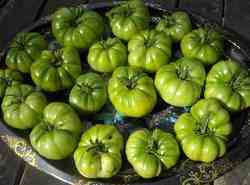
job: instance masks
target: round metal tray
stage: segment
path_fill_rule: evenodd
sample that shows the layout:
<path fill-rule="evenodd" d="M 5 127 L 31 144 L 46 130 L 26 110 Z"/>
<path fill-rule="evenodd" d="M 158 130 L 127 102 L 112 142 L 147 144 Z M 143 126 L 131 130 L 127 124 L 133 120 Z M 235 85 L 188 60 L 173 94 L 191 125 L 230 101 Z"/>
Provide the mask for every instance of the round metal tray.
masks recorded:
<path fill-rule="evenodd" d="M 176 166 L 168 171 L 164 171 L 159 177 L 147 180 L 141 178 L 134 172 L 125 159 L 123 160 L 125 164 L 117 175 L 110 179 L 86 179 L 79 174 L 74 166 L 72 157 L 59 161 L 53 161 L 45 159 L 37 154 L 32 148 L 27 137 L 30 131 L 19 131 L 9 127 L 0 120 L 0 136 L 17 155 L 22 158 L 28 163 L 38 169 L 72 185 L 83 185 L 87 184 L 98 185 L 124 184 L 159 185 L 177 185 L 206 184 L 214 180 L 225 173 L 230 170 L 250 156 L 250 110 L 248 109 L 239 113 L 232 115 L 231 119 L 234 127 L 234 131 L 228 144 L 228 151 L 226 155 L 209 164 L 200 163 L 189 160 L 182 155 L 180 160 Z M 159 127 L 167 131 L 172 132 L 173 124 L 177 116 L 183 112 L 188 110 L 188 108 L 184 109 L 177 108 L 167 105 L 160 100 L 152 113 L 148 116 L 138 120 L 124 118 L 115 112 L 113 108 L 108 103 L 105 107 L 93 120 L 105 123 L 105 119 L 112 119 L 126 138 L 130 132 L 142 126 L 140 123 L 133 127 L 128 123 L 135 122 L 144 122 L 146 127 Z M 207 27 L 215 29 L 219 31 L 224 35 L 226 47 L 224 55 L 232 58 L 238 61 L 247 68 L 250 69 L 250 50 L 247 42 L 229 29 L 220 27 L 219 25 L 204 18 L 192 12 L 187 12 L 191 17 L 192 22 L 195 27 Z M 37 31 L 43 33 L 50 42 L 50 47 L 56 47 L 52 36 L 50 32 L 50 15 L 39 20 L 29 27 L 21 31 Z M 172 12 L 180 9 L 166 9 L 160 5 L 152 2 L 147 4 L 150 10 L 152 17 L 152 24 L 158 21 L 159 15 L 164 12 Z M 94 9 L 103 15 L 103 12 L 109 9 L 120 1 L 114 2 L 104 2 L 80 5 L 78 5 L 88 9 Z M 68 93 L 69 92 L 61 92 L 55 95 L 46 93 L 50 99 L 63 100 Z M 6 52 L 8 49 L 7 47 L 0 55 L 0 62 L 3 67 Z M 81 52 L 82 61 L 86 63 L 86 51 Z M 87 118 L 88 128 L 91 124 L 92 118 Z M 180 57 L 180 52 L 177 51 L 173 57 Z M 104 35 L 110 36 L 110 31 Z M 30 83 L 29 78 L 26 82 Z M 178 48 L 177 44 L 175 47 Z"/>

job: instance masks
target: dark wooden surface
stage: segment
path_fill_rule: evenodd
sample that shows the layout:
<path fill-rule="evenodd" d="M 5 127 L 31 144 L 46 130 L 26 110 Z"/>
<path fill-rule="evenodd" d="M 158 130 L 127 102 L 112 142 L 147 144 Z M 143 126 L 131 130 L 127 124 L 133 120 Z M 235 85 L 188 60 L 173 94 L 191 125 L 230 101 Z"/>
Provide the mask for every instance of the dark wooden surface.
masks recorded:
<path fill-rule="evenodd" d="M 239 33 L 243 37 L 250 41 L 250 1 L 244 0 L 154 0 L 149 0 L 147 1 L 163 5 L 165 7 L 180 7 L 192 11 L 219 23 Z M 38 18 L 51 13 L 59 7 L 67 5 L 74 5 L 86 2 L 86 0 L 6 0 L 6 7 L 8 7 L 8 11 L 5 9 L 0 7 L 0 49 L 21 29 L 30 24 Z M 65 185 L 65 184 L 56 179 L 37 170 L 24 163 L 21 159 L 17 158 L 13 152 L 0 140 L 0 185 Z M 217 185 L 250 185 L 250 173 L 248 174 L 250 167 L 250 158 L 246 162 L 231 172 L 222 177 L 214 183 Z M 94 0 L 89 0 L 93 2 Z"/>
<path fill-rule="evenodd" d="M 6 144 L 1 140 L 0 141 L 0 185 L 13 185 L 18 184 L 19 181 L 23 171 L 24 165 L 23 161 L 19 158 L 15 156 L 14 152 L 10 150 Z"/>
<path fill-rule="evenodd" d="M 0 12 L 0 26 L 1 30 L 0 35 L 0 48 L 2 48 L 15 34 L 26 26 L 27 26 L 31 23 L 36 20 L 37 13 L 43 5 L 44 1 L 45 0 L 8 0 L 8 1 L 5 8 Z"/>
<path fill-rule="evenodd" d="M 179 7 L 185 9 L 190 10 L 205 17 L 209 19 L 217 22 L 220 23 L 222 22 L 223 11 L 223 7 L 224 3 L 223 0 L 180 0 L 179 3 Z"/>
<path fill-rule="evenodd" d="M 225 26 L 233 30 L 238 33 L 242 36 L 250 41 L 250 1 L 248 0 L 225 0 L 224 14 L 224 18 L 223 20 L 224 26 Z"/>

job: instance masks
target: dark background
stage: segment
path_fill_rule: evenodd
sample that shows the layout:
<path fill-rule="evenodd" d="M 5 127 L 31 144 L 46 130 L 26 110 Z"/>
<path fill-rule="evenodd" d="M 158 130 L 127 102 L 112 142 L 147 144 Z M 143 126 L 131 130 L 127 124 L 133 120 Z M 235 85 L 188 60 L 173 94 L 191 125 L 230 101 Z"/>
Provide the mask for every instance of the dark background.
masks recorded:
<path fill-rule="evenodd" d="M 207 18 L 218 23 L 223 26 L 236 32 L 248 42 L 250 43 L 250 1 L 246 0 L 154 0 L 147 0 L 152 2 L 157 3 L 167 8 L 180 8 L 190 10 Z M 58 7 L 68 5 L 75 5 L 88 2 L 97 2 L 102 0 L 92 0 L 88 1 L 84 0 L 0 0 L 0 52 L 10 39 L 19 31 L 38 19 L 55 11 Z M 0 140 L 0 185 L 61 185 L 65 184 L 56 179 L 37 170 L 24 163 L 21 159 L 16 157 L 14 153 Z M 232 171 L 228 173 L 214 182 L 215 185 L 250 185 L 250 158 Z"/>

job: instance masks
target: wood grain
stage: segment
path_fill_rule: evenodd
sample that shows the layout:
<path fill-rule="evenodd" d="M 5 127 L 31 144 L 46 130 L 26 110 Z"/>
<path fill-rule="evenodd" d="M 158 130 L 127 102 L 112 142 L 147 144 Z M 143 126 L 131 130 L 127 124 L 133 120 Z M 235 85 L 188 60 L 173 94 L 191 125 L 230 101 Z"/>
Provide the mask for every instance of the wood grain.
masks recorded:
<path fill-rule="evenodd" d="M 11 151 L 5 143 L 0 139 L 0 185 L 15 185 L 18 180 L 19 180 L 23 170 L 23 166 L 24 164 L 22 160 L 15 155 L 13 151 Z"/>
<path fill-rule="evenodd" d="M 43 4 L 44 0 L 9 0 L 4 9 L 4 11 L 0 12 L 0 26 L 1 30 L 0 37 L 0 48 L 2 48 L 13 38 L 15 34 L 33 22 L 36 18 L 36 16 L 38 12 Z"/>
<path fill-rule="evenodd" d="M 88 1 L 86 0 L 48 0 L 45 5 L 42 14 L 41 12 L 41 17 L 44 16 L 49 15 L 51 14 L 59 8 L 65 6 L 73 6 L 85 3 Z"/>
<path fill-rule="evenodd" d="M 249 40 L 250 42 L 250 1 L 244 0 L 225 0 L 225 4 L 224 19 L 224 26 L 233 30 L 238 33 L 243 37 Z"/>
<path fill-rule="evenodd" d="M 223 0 L 180 0 L 179 3 L 179 7 L 188 10 L 190 10 L 207 18 L 211 20 L 215 21 L 219 23 L 222 23 L 223 7 Z"/>

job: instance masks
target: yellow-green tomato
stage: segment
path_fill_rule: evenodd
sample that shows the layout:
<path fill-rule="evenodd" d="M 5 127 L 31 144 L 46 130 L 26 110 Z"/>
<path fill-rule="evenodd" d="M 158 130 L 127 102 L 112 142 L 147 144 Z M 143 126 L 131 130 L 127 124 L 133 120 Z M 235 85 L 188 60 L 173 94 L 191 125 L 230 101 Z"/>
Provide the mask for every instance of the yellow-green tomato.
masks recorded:
<path fill-rule="evenodd" d="M 150 20 L 148 8 L 144 5 L 144 0 L 128 0 L 130 1 L 125 1 L 117 6 L 113 8 L 106 14 L 109 19 L 113 34 L 117 37 L 121 39 L 126 41 L 130 40 L 133 36 L 134 35 L 140 31 L 145 29 L 148 28 L 149 24 L 149 20 Z"/>
<path fill-rule="evenodd" d="M 51 28 L 52 26 L 52 32 L 58 42 L 64 46 L 68 46 L 77 48 L 81 49 L 82 48 L 88 48 L 95 42 L 99 39 L 101 35 L 104 30 L 104 22 L 101 16 L 96 12 L 91 10 L 87 10 L 86 8 L 78 6 L 79 7 L 64 7 L 59 9 L 53 14 L 52 19 Z"/>
<path fill-rule="evenodd" d="M 227 109 L 234 112 L 239 111 L 246 108 L 250 106 L 250 76 L 248 71 L 243 68 L 240 64 L 230 58 L 229 60 L 221 61 L 214 65 L 209 72 L 207 78 L 206 82 L 206 86 L 204 94 L 205 98 L 209 98 L 212 97 L 220 100 Z"/>
<path fill-rule="evenodd" d="M 206 76 L 205 70 L 203 66 L 199 61 L 195 59 L 188 58 L 182 57 L 184 58 L 179 59 L 175 62 L 165 65 L 159 69 L 156 74 L 155 79 L 155 85 L 160 95 L 166 103 L 171 105 L 180 107 L 189 106 L 193 105 L 199 98 L 201 96 L 202 88 L 204 84 Z"/>
<path fill-rule="evenodd" d="M 41 88 L 46 91 L 53 92 L 71 88 L 75 84 L 75 79 L 79 76 L 82 71 L 80 56 L 77 49 L 70 47 L 65 47 L 54 51 L 44 50 L 41 55 L 32 65 L 31 68 L 31 76 L 34 83 Z"/>
<path fill-rule="evenodd" d="M 208 30 L 203 28 L 199 28 L 185 35 L 181 41 L 181 50 L 184 56 L 187 57 L 199 59 L 204 65 L 211 65 L 215 63 L 219 60 L 223 53 L 224 44 L 222 35 L 220 33 L 213 30 Z"/>
<path fill-rule="evenodd" d="M 126 146 L 126 155 L 128 160 L 135 170 L 141 177 L 146 178 L 152 178 L 160 175 L 161 171 L 165 168 L 168 169 L 174 166 L 177 162 L 180 156 L 180 152 L 178 144 L 175 138 L 169 133 L 163 131 L 159 129 L 156 129 L 152 132 L 146 129 L 141 129 L 143 130 L 138 130 L 132 133 L 129 137 Z"/>
<path fill-rule="evenodd" d="M 107 125 L 97 124 L 89 129 L 83 134 L 79 143 L 78 147 L 74 153 L 74 161 L 77 169 L 83 177 L 92 178 L 109 178 L 115 175 L 120 169 L 122 164 L 122 160 L 121 153 L 124 147 L 123 138 L 115 126 L 111 125 Z"/>
<path fill-rule="evenodd" d="M 6 89 L 5 95 L 3 99 L 1 107 L 3 112 L 3 118 L 6 123 L 12 127 L 19 129 L 28 129 L 32 128 L 36 125 L 41 121 L 42 115 L 43 110 L 47 104 L 47 100 L 45 96 L 42 92 L 38 91 L 32 86 L 28 85 L 29 84 L 14 83 Z"/>
<path fill-rule="evenodd" d="M 129 54 L 128 59 L 129 65 L 139 67 L 149 72 L 155 72 L 162 66 L 170 61 L 171 53 L 171 49 L 172 43 L 171 38 L 164 33 L 165 32 L 161 32 L 154 30 L 146 30 L 140 32 L 134 36 L 132 38 L 129 42 L 128 44 L 128 48 Z"/>
<path fill-rule="evenodd" d="M 157 95 L 154 87 L 153 80 L 145 73 L 141 69 L 133 67 L 123 66 L 116 69 L 113 73 L 108 85 L 108 91 L 109 97 L 116 110 L 125 116 L 134 117 L 141 117 L 146 115 L 151 112 L 155 105 L 157 101 Z"/>
<path fill-rule="evenodd" d="M 78 116 L 74 110 L 71 106 L 65 103 L 59 102 L 53 102 L 46 106 L 43 112 L 43 116 L 41 121 L 33 128 L 30 134 L 30 138 L 31 144 L 36 151 L 42 156 L 48 159 L 56 160 L 60 160 L 65 158 L 71 155 L 77 146 L 78 141 L 81 133 L 83 129 L 83 125 L 80 120 Z"/>
<path fill-rule="evenodd" d="M 90 47 L 88 55 L 88 62 L 92 69 L 99 72 L 111 72 L 117 67 L 125 65 L 127 62 L 127 47 L 117 38 L 109 38 L 105 41 L 101 41 L 97 42 Z"/>
<path fill-rule="evenodd" d="M 89 114 L 97 112 L 101 109 L 106 102 L 107 100 L 107 91 L 104 80 L 103 80 L 101 76 L 95 73 L 91 72 L 79 76 L 76 81 L 76 83 L 72 89 L 69 96 L 69 101 L 72 106 L 81 113 L 85 114 Z"/>
<path fill-rule="evenodd" d="M 171 37 L 174 42 L 178 42 L 188 33 L 192 30 L 192 26 L 191 21 L 187 13 L 181 11 L 173 12 L 173 13 L 169 15 L 163 15 L 156 27 L 156 30 L 161 31 L 162 31 Z"/>
<path fill-rule="evenodd" d="M 214 161 L 215 159 L 224 155 L 226 151 L 226 141 L 228 137 L 232 130 L 232 126 L 230 120 L 230 115 L 220 104 L 218 100 L 210 98 L 212 99 L 203 99 L 199 101 L 191 108 L 191 112 L 182 114 L 177 120 L 174 127 L 176 135 L 181 144 L 183 150 L 186 156 L 192 160 L 196 161 L 200 161 L 208 163 Z"/>

